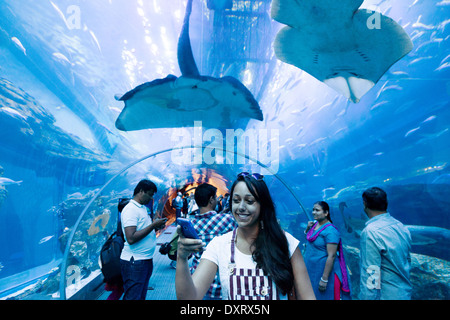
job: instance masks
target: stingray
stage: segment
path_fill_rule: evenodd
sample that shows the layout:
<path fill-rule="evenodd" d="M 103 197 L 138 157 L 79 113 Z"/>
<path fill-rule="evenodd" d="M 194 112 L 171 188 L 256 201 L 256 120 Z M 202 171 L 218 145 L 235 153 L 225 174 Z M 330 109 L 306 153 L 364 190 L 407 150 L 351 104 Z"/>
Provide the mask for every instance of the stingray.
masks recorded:
<path fill-rule="evenodd" d="M 228 77 L 217 78 L 200 75 L 199 71 L 195 62 L 191 46 L 189 34 L 189 21 L 192 8 L 192 0 L 188 0 L 183 26 L 178 40 L 177 57 L 182 76 L 178 77 L 170 75 L 163 79 L 158 79 L 143 84 L 128 92 L 117 100 L 124 101 L 125 106 L 115 123 L 117 129 L 127 131 L 155 128 L 180 127 L 194 125 L 194 121 L 202 121 L 203 127 L 229 128 L 236 124 L 242 118 L 252 118 L 262 121 L 263 117 L 260 107 L 250 91 L 236 78 Z"/>
<path fill-rule="evenodd" d="M 362 213 L 361 215 L 361 219 L 355 218 L 349 217 L 351 216 L 346 216 L 344 213 L 345 208 L 348 208 L 346 202 L 340 202 L 339 205 L 339 210 L 344 221 L 344 225 L 347 232 L 350 233 L 355 232 L 355 237 L 360 239 L 360 235 L 365 226 L 367 219 L 367 217 L 363 217 Z"/>
<path fill-rule="evenodd" d="M 347 97 L 351 101 L 357 103 L 378 81 L 389 68 L 413 49 L 412 41 L 400 25 L 390 18 L 385 16 L 380 13 L 364 9 L 358 10 L 364 0 L 274 0 L 272 4 L 272 18 L 281 23 L 287 25 L 280 30 L 274 41 L 274 51 L 279 60 L 295 66 L 303 70 Z"/>

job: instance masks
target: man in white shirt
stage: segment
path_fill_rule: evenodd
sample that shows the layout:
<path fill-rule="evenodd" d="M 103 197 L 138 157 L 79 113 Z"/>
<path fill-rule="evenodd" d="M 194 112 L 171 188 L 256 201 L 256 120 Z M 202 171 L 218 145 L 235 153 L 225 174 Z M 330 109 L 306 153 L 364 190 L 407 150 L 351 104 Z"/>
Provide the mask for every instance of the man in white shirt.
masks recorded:
<path fill-rule="evenodd" d="M 156 244 L 156 235 L 154 231 L 163 227 L 167 219 L 156 219 L 153 221 L 147 211 L 146 206 L 152 199 L 157 190 L 156 186 L 152 181 L 144 179 L 139 182 L 135 188 L 133 198 L 123 210 L 121 216 L 122 229 L 125 236 L 125 243 L 121 255 L 121 269 L 124 285 L 124 295 L 123 300 L 145 300 L 149 281 L 153 270 L 153 256 Z"/>

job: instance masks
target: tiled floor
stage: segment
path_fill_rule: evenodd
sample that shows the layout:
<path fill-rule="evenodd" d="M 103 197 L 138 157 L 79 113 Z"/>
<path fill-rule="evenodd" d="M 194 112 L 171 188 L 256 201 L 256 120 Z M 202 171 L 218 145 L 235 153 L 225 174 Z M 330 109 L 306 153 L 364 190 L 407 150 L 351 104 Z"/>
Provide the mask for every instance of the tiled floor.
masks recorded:
<path fill-rule="evenodd" d="M 167 255 L 161 255 L 159 252 L 160 245 L 171 240 L 173 235 L 176 231 L 176 226 L 170 225 L 157 239 L 157 246 L 154 257 L 154 268 L 152 276 L 149 283 L 149 288 L 153 288 L 148 291 L 146 299 L 149 300 L 176 300 L 175 285 L 175 269 L 170 264 L 172 260 L 169 259 Z"/>

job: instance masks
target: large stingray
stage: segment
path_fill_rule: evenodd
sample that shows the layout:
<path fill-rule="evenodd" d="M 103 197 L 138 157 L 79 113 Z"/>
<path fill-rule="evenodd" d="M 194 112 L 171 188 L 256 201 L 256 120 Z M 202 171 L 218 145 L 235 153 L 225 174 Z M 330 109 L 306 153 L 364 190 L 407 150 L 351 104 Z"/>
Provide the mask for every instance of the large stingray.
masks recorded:
<path fill-rule="evenodd" d="M 179 37 L 177 54 L 179 65 L 182 75 L 178 78 L 172 74 L 163 79 L 158 79 L 141 85 L 130 91 L 117 100 L 125 101 L 125 107 L 116 121 L 116 127 L 120 130 L 128 131 L 153 128 L 193 126 L 195 121 L 202 121 L 203 127 L 229 128 L 233 126 L 237 120 L 244 118 L 254 118 L 263 121 L 263 116 L 258 103 L 248 89 L 238 80 L 232 77 L 215 78 L 207 76 L 201 76 L 196 65 L 193 55 L 189 35 L 189 21 L 192 8 L 192 0 L 188 0 L 183 26 Z"/>
<path fill-rule="evenodd" d="M 274 44 L 275 53 L 278 59 L 298 67 L 338 91 L 355 103 L 374 86 L 384 73 L 396 62 L 412 50 L 412 42 L 402 27 L 393 20 L 379 13 L 364 9 L 358 10 L 364 0 L 274 0 L 272 4 L 272 18 L 286 25 L 277 35 Z"/>

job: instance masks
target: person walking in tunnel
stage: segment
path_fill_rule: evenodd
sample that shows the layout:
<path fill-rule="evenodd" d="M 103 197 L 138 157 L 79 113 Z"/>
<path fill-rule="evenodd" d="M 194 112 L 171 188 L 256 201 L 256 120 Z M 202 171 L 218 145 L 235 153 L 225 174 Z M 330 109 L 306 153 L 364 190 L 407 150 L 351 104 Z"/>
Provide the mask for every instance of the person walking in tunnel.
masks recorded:
<path fill-rule="evenodd" d="M 227 192 L 222 200 L 223 213 L 230 213 L 230 207 L 229 200 L 230 194 L 228 193 Z"/>
<path fill-rule="evenodd" d="M 234 219 L 231 215 L 218 213 L 215 210 L 218 201 L 216 196 L 217 188 L 207 183 L 203 183 L 196 188 L 194 196 L 199 209 L 198 213 L 193 216 L 192 221 L 193 225 L 201 240 L 207 245 L 215 237 L 234 230 L 237 226 Z M 217 274 L 214 279 L 214 280 L 203 299 L 208 300 L 222 300 L 220 280 Z M 202 254 L 201 252 L 196 252 L 193 256 L 191 268 L 191 273 L 193 273 L 199 264 Z"/>
<path fill-rule="evenodd" d="M 182 215 L 183 217 L 187 217 L 189 204 L 189 199 L 188 194 L 183 194 L 182 199 L 183 203 L 182 210 Z"/>
<path fill-rule="evenodd" d="M 315 221 L 309 221 L 305 232 L 307 241 L 304 260 L 311 280 L 315 295 L 318 300 L 345 300 L 351 298 L 350 291 L 350 284 L 345 261 L 340 233 L 332 223 L 329 206 L 327 202 L 323 201 L 319 201 L 314 204 L 312 212 Z"/>
<path fill-rule="evenodd" d="M 176 275 L 176 293 L 178 299 L 202 299 L 210 286 L 217 272 L 219 272 L 223 299 L 237 300 L 242 299 L 287 299 L 294 292 L 296 298 L 305 299 L 315 299 L 314 294 L 304 262 L 298 245 L 299 241 L 286 232 L 282 230 L 277 220 L 274 204 L 266 184 L 262 175 L 242 172 L 237 177 L 231 188 L 231 208 L 232 214 L 239 227 L 221 236 L 215 237 L 206 248 L 194 275 L 190 275 L 188 263 L 188 257 L 191 253 L 203 251 L 204 245 L 201 240 L 185 238 L 180 227 L 176 230 L 180 235 L 178 246 L 178 255 Z"/>
<path fill-rule="evenodd" d="M 149 281 L 153 270 L 153 256 L 156 245 L 156 235 L 154 231 L 163 227 L 167 219 L 152 219 L 147 212 L 146 205 L 150 202 L 157 190 L 156 186 L 151 180 L 144 179 L 139 182 L 134 190 L 133 198 L 124 208 L 121 215 L 121 220 L 123 232 L 125 236 L 125 243 L 121 255 L 121 268 L 124 285 L 124 293 L 123 300 L 145 300 Z"/>
<path fill-rule="evenodd" d="M 373 187 L 364 191 L 362 195 L 364 210 L 369 219 L 361 234 L 361 251 L 360 300 L 410 300 L 412 292 L 412 285 L 410 281 L 411 259 L 411 236 L 409 230 L 399 221 L 394 218 L 387 212 L 388 204 L 387 195 L 385 191 L 377 187 Z"/>
<path fill-rule="evenodd" d="M 174 207 L 176 211 L 176 218 L 177 220 L 180 216 L 181 218 L 181 213 L 183 205 L 183 201 L 181 192 L 178 192 L 176 197 L 172 200 L 172 207 Z"/>
<path fill-rule="evenodd" d="M 194 198 L 194 194 L 193 192 L 190 196 L 190 198 L 188 210 L 188 214 L 190 215 L 194 214 L 198 212 L 198 206 Z"/>

